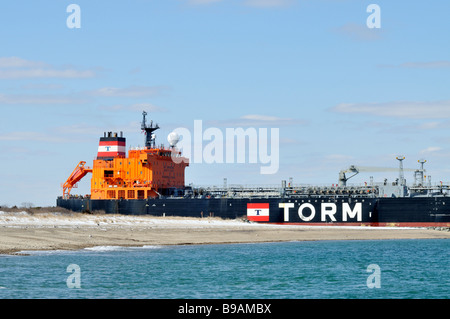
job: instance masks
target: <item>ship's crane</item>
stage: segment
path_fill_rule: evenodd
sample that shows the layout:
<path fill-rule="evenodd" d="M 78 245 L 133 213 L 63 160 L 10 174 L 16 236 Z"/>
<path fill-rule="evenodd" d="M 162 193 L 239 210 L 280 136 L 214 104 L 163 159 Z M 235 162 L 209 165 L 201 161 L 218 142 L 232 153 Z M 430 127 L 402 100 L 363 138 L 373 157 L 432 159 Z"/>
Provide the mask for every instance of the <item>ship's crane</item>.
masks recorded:
<path fill-rule="evenodd" d="M 359 169 L 356 166 L 352 165 L 347 169 L 343 170 L 340 171 L 339 176 L 339 186 L 341 187 L 345 187 L 348 180 L 353 177 L 359 173 Z M 346 173 L 354 173 L 350 176 L 346 176 Z"/>
<path fill-rule="evenodd" d="M 69 198 L 70 194 L 71 191 L 80 180 L 89 173 L 92 173 L 92 169 L 88 167 L 85 167 L 86 162 L 82 161 L 76 166 L 72 173 L 63 185 L 62 184 L 63 190 L 63 198 L 65 199 Z"/>
<path fill-rule="evenodd" d="M 416 179 L 420 178 L 420 172 L 422 175 L 421 180 L 423 184 L 423 171 L 424 173 L 423 164 L 427 161 L 423 160 L 419 160 L 419 162 L 422 165 L 420 170 L 415 170 L 406 168 L 404 170 L 402 161 L 406 158 L 402 155 L 400 155 L 395 158 L 399 161 L 399 168 L 380 167 L 358 166 L 352 165 L 348 168 L 340 171 L 339 174 L 339 186 L 345 187 L 348 180 L 356 175 L 360 172 L 388 172 L 399 171 L 399 177 L 396 183 L 403 186 L 406 185 L 406 181 L 404 177 L 404 171 L 415 171 L 417 176 Z M 346 173 L 354 173 L 351 175 L 347 177 Z"/>

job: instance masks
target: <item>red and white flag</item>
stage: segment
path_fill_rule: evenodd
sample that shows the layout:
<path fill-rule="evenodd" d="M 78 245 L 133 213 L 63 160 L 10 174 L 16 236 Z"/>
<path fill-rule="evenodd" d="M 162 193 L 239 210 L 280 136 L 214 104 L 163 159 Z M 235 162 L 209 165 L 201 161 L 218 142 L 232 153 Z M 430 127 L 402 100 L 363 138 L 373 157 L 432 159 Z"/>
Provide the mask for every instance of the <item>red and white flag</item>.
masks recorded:
<path fill-rule="evenodd" d="M 247 216 L 248 220 L 253 221 L 269 221 L 269 203 L 248 203 L 247 206 Z"/>

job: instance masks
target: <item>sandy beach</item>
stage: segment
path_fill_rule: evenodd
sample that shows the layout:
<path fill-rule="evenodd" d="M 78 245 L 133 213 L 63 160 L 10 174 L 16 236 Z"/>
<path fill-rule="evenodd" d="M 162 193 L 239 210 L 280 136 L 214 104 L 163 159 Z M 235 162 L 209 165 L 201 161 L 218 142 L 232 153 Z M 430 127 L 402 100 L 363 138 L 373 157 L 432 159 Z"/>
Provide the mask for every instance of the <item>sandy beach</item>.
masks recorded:
<path fill-rule="evenodd" d="M 0 254 L 15 254 L 33 250 L 74 250 L 99 246 L 130 246 L 165 245 L 210 244 L 262 242 L 321 240 L 424 239 L 438 238 L 443 239 L 450 239 L 450 231 L 418 228 L 372 227 L 302 226 L 272 225 L 252 223 L 242 220 L 225 220 L 217 218 L 205 218 L 201 219 L 177 217 L 132 216 L 98 214 L 94 215 L 70 213 L 48 213 L 6 212 L 0 211 Z"/>

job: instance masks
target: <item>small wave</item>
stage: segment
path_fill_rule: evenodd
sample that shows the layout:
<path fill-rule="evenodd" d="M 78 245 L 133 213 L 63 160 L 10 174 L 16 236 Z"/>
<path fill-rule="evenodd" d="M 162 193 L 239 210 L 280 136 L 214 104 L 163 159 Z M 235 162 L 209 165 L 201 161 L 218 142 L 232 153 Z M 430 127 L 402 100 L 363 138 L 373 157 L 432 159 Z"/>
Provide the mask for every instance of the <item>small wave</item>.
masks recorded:
<path fill-rule="evenodd" d="M 143 246 L 130 246 L 132 247 L 126 246 L 97 246 L 85 248 L 84 250 L 99 252 L 118 251 L 134 250 L 141 249 L 157 249 L 162 248 L 162 246 L 156 245 L 145 245 Z"/>
<path fill-rule="evenodd" d="M 120 246 L 96 246 L 92 247 L 89 247 L 84 249 L 84 250 L 93 251 L 113 251 L 122 250 L 126 249 L 126 247 Z"/>
<path fill-rule="evenodd" d="M 127 247 L 128 249 L 133 250 L 150 250 L 161 249 L 165 246 L 157 245 L 145 245 L 143 246 L 139 246 Z"/>
<path fill-rule="evenodd" d="M 72 253 L 75 251 L 67 250 L 24 250 L 17 252 L 16 255 L 50 255 L 61 254 Z"/>

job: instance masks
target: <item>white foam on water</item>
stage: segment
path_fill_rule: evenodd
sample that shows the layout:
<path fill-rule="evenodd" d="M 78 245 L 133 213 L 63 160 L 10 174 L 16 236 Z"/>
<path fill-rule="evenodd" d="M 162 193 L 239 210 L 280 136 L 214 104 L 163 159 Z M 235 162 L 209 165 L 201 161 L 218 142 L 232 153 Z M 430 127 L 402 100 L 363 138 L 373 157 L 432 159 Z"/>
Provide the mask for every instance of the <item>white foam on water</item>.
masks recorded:
<path fill-rule="evenodd" d="M 109 251 L 118 251 L 126 249 L 126 247 L 120 246 L 96 246 L 92 247 L 84 248 L 84 250 L 100 252 Z"/>
<path fill-rule="evenodd" d="M 143 245 L 145 246 L 137 247 L 132 247 L 130 248 L 139 249 L 150 249 L 148 250 L 155 249 L 161 249 L 165 247 L 161 245 Z"/>
<path fill-rule="evenodd" d="M 60 254 L 64 253 L 64 254 L 68 253 L 72 253 L 75 251 L 67 250 L 22 250 L 15 254 L 20 255 L 51 255 Z"/>
<path fill-rule="evenodd" d="M 85 248 L 83 250 L 99 252 L 119 251 L 130 250 L 138 250 L 140 249 L 145 250 L 160 249 L 164 247 L 160 245 L 145 245 L 143 246 L 97 246 Z"/>

